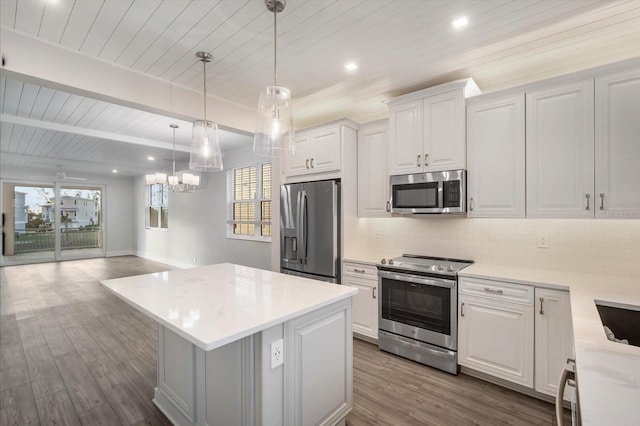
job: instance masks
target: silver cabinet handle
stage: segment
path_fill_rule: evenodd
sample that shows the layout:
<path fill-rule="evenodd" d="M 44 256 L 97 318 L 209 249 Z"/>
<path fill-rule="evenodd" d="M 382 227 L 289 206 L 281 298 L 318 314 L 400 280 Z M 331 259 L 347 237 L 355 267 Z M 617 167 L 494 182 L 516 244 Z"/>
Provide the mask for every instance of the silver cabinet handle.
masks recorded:
<path fill-rule="evenodd" d="M 484 291 L 490 293 L 499 294 L 503 294 L 503 290 L 501 289 L 493 289 L 488 287 L 484 287 Z"/>
<path fill-rule="evenodd" d="M 540 308 L 539 313 L 540 315 L 544 315 L 543 305 L 544 299 L 544 297 L 540 297 L 539 299 L 540 301 Z"/>
<path fill-rule="evenodd" d="M 605 210 L 604 203 L 604 199 L 605 195 L 604 193 L 600 193 L 600 201 L 601 199 L 600 206 L 600 210 Z"/>
<path fill-rule="evenodd" d="M 421 156 L 419 153 L 417 156 L 417 166 L 421 166 Z"/>
<path fill-rule="evenodd" d="M 461 305 L 460 313 L 461 317 L 464 317 L 465 316 L 464 311 L 465 302 L 462 302 Z"/>
<path fill-rule="evenodd" d="M 586 201 L 586 205 L 585 210 L 588 211 L 590 210 L 590 194 L 585 194 Z"/>
<path fill-rule="evenodd" d="M 473 197 L 470 197 L 470 210 L 473 211 L 474 209 L 474 201 Z"/>
<path fill-rule="evenodd" d="M 386 203 L 386 211 L 389 212 L 391 211 L 390 203 L 388 200 Z"/>
<path fill-rule="evenodd" d="M 312 157 L 310 161 L 311 168 L 314 168 L 314 160 Z"/>
<path fill-rule="evenodd" d="M 424 165 L 427 166 L 428 166 L 428 159 L 429 155 L 427 152 L 424 157 Z"/>
<path fill-rule="evenodd" d="M 372 298 L 375 299 L 376 299 L 376 296 L 377 298 L 375 291 L 376 293 L 376 287 L 372 287 Z"/>
<path fill-rule="evenodd" d="M 309 159 L 306 159 L 306 169 L 309 169 Z"/>
<path fill-rule="evenodd" d="M 363 269 L 360 269 L 354 268 L 354 272 L 359 273 L 364 273 L 367 272 Z"/>

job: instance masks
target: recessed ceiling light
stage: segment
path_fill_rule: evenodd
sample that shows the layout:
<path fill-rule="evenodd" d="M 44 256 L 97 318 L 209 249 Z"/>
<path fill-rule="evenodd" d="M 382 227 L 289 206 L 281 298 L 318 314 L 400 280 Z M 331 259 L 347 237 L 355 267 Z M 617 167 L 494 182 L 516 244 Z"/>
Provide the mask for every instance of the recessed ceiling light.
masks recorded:
<path fill-rule="evenodd" d="M 153 161 L 156 159 L 152 156 L 148 156 L 147 158 L 149 161 Z"/>
<path fill-rule="evenodd" d="M 461 17 L 457 19 L 456 19 L 453 21 L 452 22 L 453 27 L 456 29 L 461 29 L 467 26 L 469 21 L 467 17 Z"/>
<path fill-rule="evenodd" d="M 118 170 L 116 169 L 112 169 L 112 173 L 118 173 Z"/>
<path fill-rule="evenodd" d="M 353 72 L 357 70 L 358 69 L 358 65 L 357 64 L 353 62 L 350 62 L 346 64 L 345 63 L 344 68 L 349 72 Z"/>

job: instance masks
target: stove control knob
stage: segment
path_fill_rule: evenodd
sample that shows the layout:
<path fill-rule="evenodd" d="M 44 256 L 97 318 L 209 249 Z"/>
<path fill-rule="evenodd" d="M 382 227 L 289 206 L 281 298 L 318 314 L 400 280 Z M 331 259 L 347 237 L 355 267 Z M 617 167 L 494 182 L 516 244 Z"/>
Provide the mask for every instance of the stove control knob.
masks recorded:
<path fill-rule="evenodd" d="M 444 266 L 441 264 L 440 263 L 437 267 L 438 270 L 440 271 L 444 270 Z"/>
<path fill-rule="evenodd" d="M 450 264 L 447 269 L 448 272 L 454 272 L 454 269 Z"/>
<path fill-rule="evenodd" d="M 389 265 L 393 265 L 394 263 L 393 259 L 389 259 L 388 262 Z"/>
<path fill-rule="evenodd" d="M 385 258 L 382 258 L 380 262 L 380 263 L 384 265 L 384 264 L 388 263 L 387 262 Z"/>

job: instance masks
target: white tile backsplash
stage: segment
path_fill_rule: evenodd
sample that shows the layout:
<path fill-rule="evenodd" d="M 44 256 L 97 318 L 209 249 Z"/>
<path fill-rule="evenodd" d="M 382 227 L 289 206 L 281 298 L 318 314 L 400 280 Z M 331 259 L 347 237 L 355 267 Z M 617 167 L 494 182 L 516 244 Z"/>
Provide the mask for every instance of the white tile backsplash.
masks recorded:
<path fill-rule="evenodd" d="M 457 258 L 494 263 L 581 272 L 605 272 L 612 275 L 640 277 L 640 220 L 564 219 L 473 219 L 469 218 L 420 216 L 416 217 L 404 217 L 360 219 L 349 222 L 353 227 L 345 243 L 345 258 L 373 261 L 408 253 Z M 547 234 L 549 248 L 537 248 L 538 234 Z M 376 239 L 376 230 L 380 236 Z"/>

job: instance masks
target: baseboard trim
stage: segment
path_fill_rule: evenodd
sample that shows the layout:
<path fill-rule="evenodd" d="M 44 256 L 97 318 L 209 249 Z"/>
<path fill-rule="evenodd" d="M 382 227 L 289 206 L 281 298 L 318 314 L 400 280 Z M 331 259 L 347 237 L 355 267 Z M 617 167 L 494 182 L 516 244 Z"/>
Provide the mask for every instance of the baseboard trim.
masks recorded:
<path fill-rule="evenodd" d="M 109 257 L 126 256 L 135 255 L 135 251 L 133 250 L 120 250 L 116 251 L 107 251 L 105 257 Z"/>
<path fill-rule="evenodd" d="M 135 251 L 133 254 L 138 257 L 139 257 L 157 262 L 167 264 L 173 267 L 181 269 L 185 269 L 192 268 L 199 265 L 194 265 L 184 262 L 180 262 L 173 259 L 157 256 L 153 256 L 146 253 L 145 252 Z"/>
<path fill-rule="evenodd" d="M 552 396 L 538 392 L 533 389 L 507 381 L 503 379 L 492 376 L 488 374 L 471 369 L 461 365 L 460 372 L 461 373 L 468 375 L 482 380 L 514 391 L 539 399 L 550 403 L 555 404 L 555 398 Z"/>

